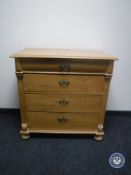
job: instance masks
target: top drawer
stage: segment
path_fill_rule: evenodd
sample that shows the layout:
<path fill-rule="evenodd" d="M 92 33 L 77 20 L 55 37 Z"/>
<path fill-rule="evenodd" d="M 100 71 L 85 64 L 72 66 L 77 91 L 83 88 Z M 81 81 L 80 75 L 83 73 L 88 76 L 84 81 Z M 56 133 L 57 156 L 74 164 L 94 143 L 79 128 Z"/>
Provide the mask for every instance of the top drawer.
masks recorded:
<path fill-rule="evenodd" d="M 21 71 L 30 71 L 55 72 L 60 72 L 60 73 L 64 72 L 68 73 L 69 72 L 76 72 L 93 73 L 112 73 L 113 63 L 113 61 L 105 60 L 76 60 L 60 59 L 62 60 L 55 59 L 45 60 L 38 58 L 37 59 L 33 58 L 25 58 L 21 59 L 17 58 L 16 61 L 16 68 L 18 72 Z"/>

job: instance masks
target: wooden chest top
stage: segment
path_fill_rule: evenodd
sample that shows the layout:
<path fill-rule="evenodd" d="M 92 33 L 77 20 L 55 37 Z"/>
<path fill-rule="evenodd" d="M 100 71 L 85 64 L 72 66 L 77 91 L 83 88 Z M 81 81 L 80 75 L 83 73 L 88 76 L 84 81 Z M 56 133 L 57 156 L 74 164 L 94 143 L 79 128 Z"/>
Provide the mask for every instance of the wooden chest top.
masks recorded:
<path fill-rule="evenodd" d="M 90 50 L 74 49 L 54 49 L 46 48 L 48 49 L 38 48 L 30 48 L 26 49 L 23 49 L 23 50 L 13 54 L 9 57 L 14 58 L 45 58 L 43 59 L 52 58 L 66 58 L 85 59 L 106 60 L 117 60 L 117 58 L 111 55 L 99 50 Z"/>

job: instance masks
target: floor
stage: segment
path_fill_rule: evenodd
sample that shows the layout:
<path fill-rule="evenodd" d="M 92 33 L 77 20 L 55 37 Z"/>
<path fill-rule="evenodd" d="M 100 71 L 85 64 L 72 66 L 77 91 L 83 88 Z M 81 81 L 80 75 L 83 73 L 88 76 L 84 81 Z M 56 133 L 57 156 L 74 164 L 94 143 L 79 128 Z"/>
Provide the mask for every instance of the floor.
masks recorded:
<path fill-rule="evenodd" d="M 99 142 L 95 141 L 92 136 L 83 136 L 55 135 L 34 135 L 28 140 L 24 141 L 19 137 L 20 121 L 19 116 L 19 112 L 4 112 L 6 111 L 0 113 L 0 175 L 21 175 L 25 174 L 30 175 L 40 175 L 44 174 L 49 175 L 103 175 L 131 175 L 131 118 L 129 114 L 117 112 L 111 112 L 106 114 L 105 127 L 105 137 L 103 141 Z M 109 163 L 109 156 L 115 152 L 119 152 L 123 154 L 125 158 L 125 164 L 122 168 L 116 169 L 111 167 Z"/>

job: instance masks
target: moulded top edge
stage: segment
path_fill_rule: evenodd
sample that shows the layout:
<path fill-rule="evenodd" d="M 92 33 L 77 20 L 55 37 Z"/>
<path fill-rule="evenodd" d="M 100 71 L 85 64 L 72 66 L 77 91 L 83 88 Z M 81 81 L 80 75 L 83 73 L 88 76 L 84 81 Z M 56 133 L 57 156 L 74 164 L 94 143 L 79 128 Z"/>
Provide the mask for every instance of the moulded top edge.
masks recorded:
<path fill-rule="evenodd" d="M 91 50 L 75 49 L 62 49 L 40 48 L 26 48 L 28 49 L 24 49 L 11 55 L 10 54 L 10 58 L 41 58 L 45 59 L 50 58 L 65 58 L 82 59 L 87 59 L 110 60 L 118 60 L 118 58 L 109 54 L 106 53 L 100 50 Z"/>

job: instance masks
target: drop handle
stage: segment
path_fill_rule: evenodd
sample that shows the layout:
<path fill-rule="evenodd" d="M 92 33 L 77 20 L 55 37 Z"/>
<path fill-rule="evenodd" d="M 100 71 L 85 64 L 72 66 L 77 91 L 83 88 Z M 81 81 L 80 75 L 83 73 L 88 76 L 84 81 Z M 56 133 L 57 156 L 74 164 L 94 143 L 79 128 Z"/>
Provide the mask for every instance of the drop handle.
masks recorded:
<path fill-rule="evenodd" d="M 66 80 L 61 80 L 59 81 L 58 82 L 59 86 L 65 88 L 69 86 L 70 82 Z"/>
<path fill-rule="evenodd" d="M 64 106 L 68 105 L 69 101 L 62 99 L 64 100 L 59 100 L 58 102 L 59 104 Z"/>
<path fill-rule="evenodd" d="M 69 71 L 71 67 L 69 64 L 61 64 L 59 67 L 61 71 Z"/>
<path fill-rule="evenodd" d="M 68 120 L 68 119 L 62 116 L 61 116 L 56 119 L 60 122 L 67 122 Z"/>

